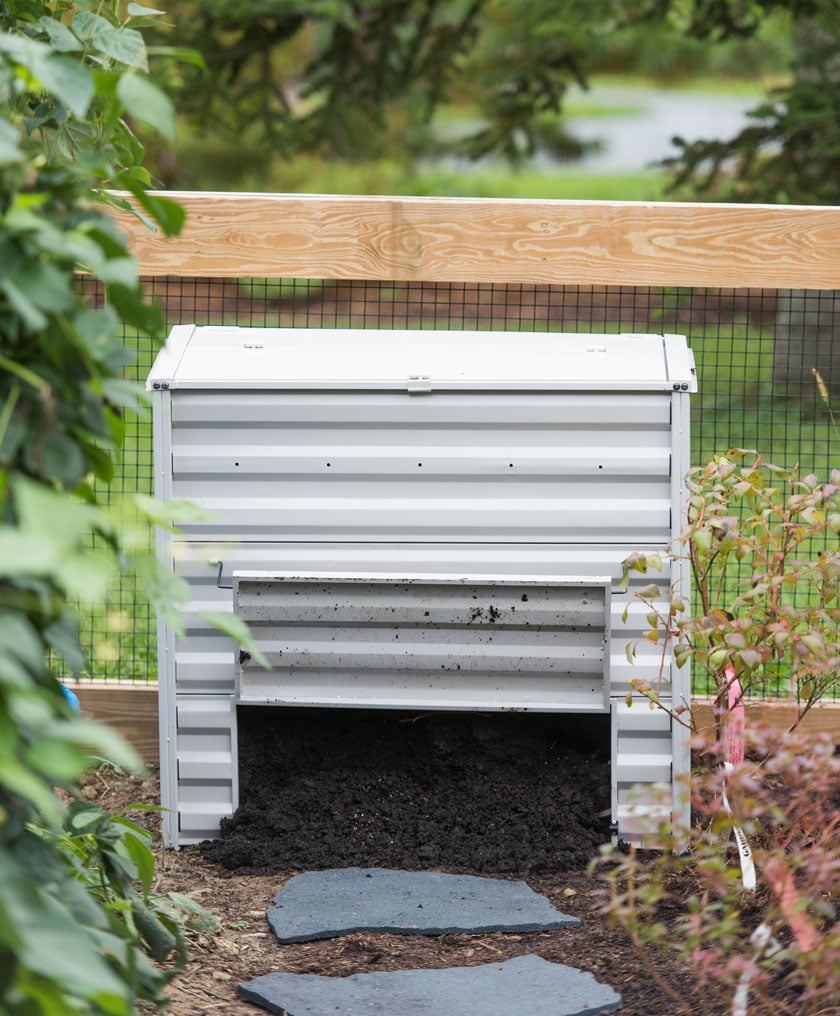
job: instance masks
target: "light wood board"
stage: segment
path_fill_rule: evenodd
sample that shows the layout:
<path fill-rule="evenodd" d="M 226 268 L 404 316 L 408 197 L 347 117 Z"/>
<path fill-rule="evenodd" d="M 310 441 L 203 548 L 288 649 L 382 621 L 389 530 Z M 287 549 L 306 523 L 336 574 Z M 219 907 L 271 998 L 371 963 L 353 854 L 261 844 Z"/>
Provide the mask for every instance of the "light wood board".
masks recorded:
<path fill-rule="evenodd" d="M 116 214 L 145 275 L 220 277 L 272 277 L 446 282 L 829 289 L 840 288 L 840 207 L 444 198 L 404 198 L 195 192 L 171 192 L 187 211 L 188 221 L 180 238 L 166 239 L 127 213 Z"/>

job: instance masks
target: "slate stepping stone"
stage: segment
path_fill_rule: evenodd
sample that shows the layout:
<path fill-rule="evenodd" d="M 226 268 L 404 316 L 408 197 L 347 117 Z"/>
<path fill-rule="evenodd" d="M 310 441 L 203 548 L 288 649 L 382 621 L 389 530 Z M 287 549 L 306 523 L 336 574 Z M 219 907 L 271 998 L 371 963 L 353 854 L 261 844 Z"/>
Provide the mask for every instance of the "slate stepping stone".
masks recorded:
<path fill-rule="evenodd" d="M 577 927 L 580 921 L 555 909 L 546 898 L 532 891 L 525 882 L 432 872 L 412 872 L 373 868 L 347 868 L 305 873 L 291 878 L 277 895 L 266 916 L 280 943 L 294 943 L 335 937 L 360 931 L 432 935 L 499 932 L 530 932 Z"/>
<path fill-rule="evenodd" d="M 292 1016 L 357 1016 L 363 1012 L 383 1016 L 510 1016 L 515 1013 L 533 1016 L 586 1016 L 618 1010 L 621 1006 L 621 996 L 588 973 L 532 955 L 527 955 L 499 963 L 470 967 L 366 973 L 339 978 L 305 974 L 272 973 L 238 986 L 237 995 L 274 1013 Z"/>

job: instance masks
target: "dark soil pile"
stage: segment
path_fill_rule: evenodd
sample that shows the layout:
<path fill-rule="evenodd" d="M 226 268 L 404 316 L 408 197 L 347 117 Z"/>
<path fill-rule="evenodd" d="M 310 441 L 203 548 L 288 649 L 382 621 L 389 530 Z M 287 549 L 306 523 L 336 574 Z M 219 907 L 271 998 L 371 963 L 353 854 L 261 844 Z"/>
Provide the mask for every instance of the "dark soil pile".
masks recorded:
<path fill-rule="evenodd" d="M 608 719 L 604 717 L 491 714 L 407 714 L 388 711 L 328 710 L 288 710 L 263 707 L 239 710 L 240 807 L 232 818 L 224 822 L 220 839 L 202 844 L 203 857 L 242 875 L 350 866 L 467 869 L 477 872 L 527 874 L 582 869 L 609 837 L 610 776 L 607 751 Z"/>

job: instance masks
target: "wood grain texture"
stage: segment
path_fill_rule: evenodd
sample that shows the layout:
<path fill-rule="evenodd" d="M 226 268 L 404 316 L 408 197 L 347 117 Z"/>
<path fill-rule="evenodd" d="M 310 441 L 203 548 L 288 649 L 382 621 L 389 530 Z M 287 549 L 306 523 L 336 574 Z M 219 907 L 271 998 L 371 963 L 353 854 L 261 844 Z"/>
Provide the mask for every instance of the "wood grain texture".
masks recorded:
<path fill-rule="evenodd" d="M 165 239 L 128 214 L 117 215 L 145 274 L 215 277 L 307 277 L 331 279 L 717 287 L 840 289 L 840 207 L 829 207 L 441 198 L 407 198 L 192 192 L 167 194 L 185 205 L 189 218 L 181 238 Z"/>
<path fill-rule="evenodd" d="M 745 701 L 745 708 L 747 725 L 761 722 L 766 723 L 779 730 L 788 729 L 795 718 L 795 713 L 791 705 L 782 701 Z M 835 744 L 840 744 L 840 701 L 821 702 L 808 711 L 801 722 L 803 729 L 810 732 L 826 732 L 830 734 Z M 698 730 L 711 730 L 714 725 L 714 716 L 711 700 L 704 698 L 695 698 L 692 702 L 692 714 Z"/>
<path fill-rule="evenodd" d="M 158 713 L 158 683 L 117 684 L 113 681 L 90 681 L 70 685 L 79 698 L 82 715 L 107 724 L 116 729 L 134 748 L 147 764 L 158 765 L 159 756 Z"/>

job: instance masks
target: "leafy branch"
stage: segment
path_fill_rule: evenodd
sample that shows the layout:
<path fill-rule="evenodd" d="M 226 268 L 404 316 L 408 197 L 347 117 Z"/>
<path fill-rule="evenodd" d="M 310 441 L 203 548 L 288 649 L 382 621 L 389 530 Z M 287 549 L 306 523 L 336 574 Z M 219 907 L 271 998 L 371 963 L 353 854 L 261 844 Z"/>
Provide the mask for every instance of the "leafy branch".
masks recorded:
<path fill-rule="evenodd" d="M 688 593 L 674 589 L 669 602 L 663 605 L 657 586 L 645 587 L 635 595 L 647 606 L 648 639 L 664 646 L 660 670 L 655 680 L 642 677 L 633 682 L 636 691 L 658 701 L 657 687 L 671 653 L 678 666 L 694 665 L 695 679 L 703 673 L 714 690 L 716 711 L 722 718 L 729 707 L 729 691 L 736 678 L 745 696 L 768 681 L 785 680 L 795 709 L 794 726 L 837 683 L 840 664 L 840 552 L 836 535 L 840 532 L 840 471 L 834 470 L 826 482 L 766 463 L 755 452 L 733 449 L 687 475 L 688 501 L 686 523 L 669 556 L 687 561 L 699 611 L 694 614 Z M 661 568 L 661 558 L 638 552 L 624 561 L 624 588 L 632 571 L 646 573 L 652 568 Z M 635 657 L 635 644 L 630 644 L 627 655 Z"/>

